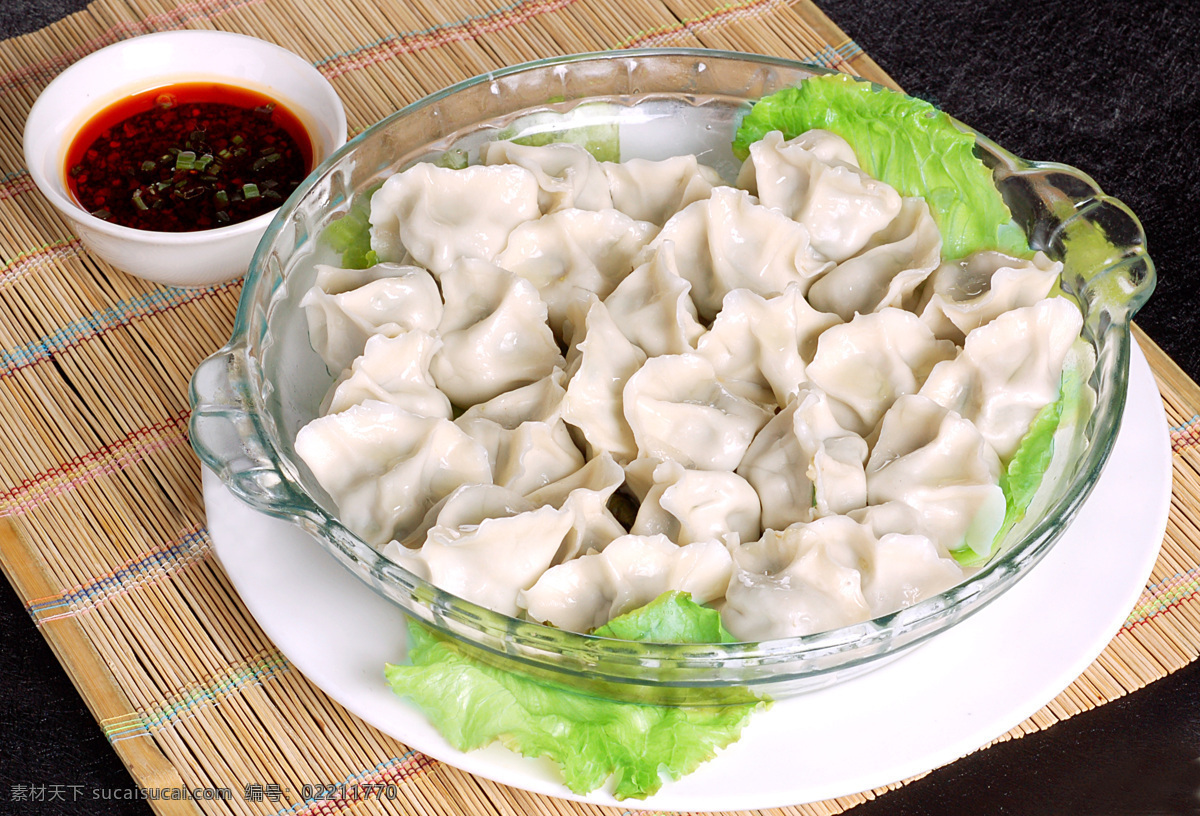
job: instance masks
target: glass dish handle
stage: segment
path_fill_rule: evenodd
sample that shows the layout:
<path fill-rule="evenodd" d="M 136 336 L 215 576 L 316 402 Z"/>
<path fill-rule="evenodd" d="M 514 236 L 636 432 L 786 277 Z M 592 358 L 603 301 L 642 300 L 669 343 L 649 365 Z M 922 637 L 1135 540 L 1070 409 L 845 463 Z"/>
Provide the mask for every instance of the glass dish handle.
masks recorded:
<path fill-rule="evenodd" d="M 189 430 L 192 446 L 204 464 L 214 471 L 225 485 L 248 504 L 271 515 L 295 519 L 297 508 L 311 503 L 283 472 L 279 463 L 262 443 L 263 433 L 252 402 L 253 389 L 248 373 L 251 369 L 244 347 L 234 346 L 223 349 L 202 362 L 191 379 L 190 394 L 192 410 Z"/>

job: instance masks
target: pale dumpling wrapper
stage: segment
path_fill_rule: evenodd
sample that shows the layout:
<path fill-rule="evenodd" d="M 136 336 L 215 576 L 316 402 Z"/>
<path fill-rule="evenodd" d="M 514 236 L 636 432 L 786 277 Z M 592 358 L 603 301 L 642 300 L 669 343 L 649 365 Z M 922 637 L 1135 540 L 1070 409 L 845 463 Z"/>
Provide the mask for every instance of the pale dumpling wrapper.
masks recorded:
<path fill-rule="evenodd" d="M 928 205 L 864 174 L 850 145 L 829 131 L 812 131 L 786 141 L 775 132 L 752 146 L 734 188 L 692 156 L 602 163 L 577 144 L 488 143 L 479 151 L 482 163 L 459 171 L 419 164 L 389 179 L 372 198 L 372 247 L 385 262 L 365 271 L 322 268 L 304 301 L 313 345 L 336 377 L 318 417 L 299 432 L 295 448 L 353 531 L 405 568 L 444 590 L 502 613 L 585 633 L 674 589 L 718 608 L 729 631 L 746 641 L 792 637 L 861 622 L 929 598 L 964 579 L 956 553 L 989 554 L 1006 515 L 999 474 L 1037 412 L 1056 398 L 1065 358 L 1080 332 L 1079 310 L 1051 294 L 1061 267 L 1040 254 L 1028 260 L 986 252 L 949 264 L 941 259 L 941 237 Z"/>

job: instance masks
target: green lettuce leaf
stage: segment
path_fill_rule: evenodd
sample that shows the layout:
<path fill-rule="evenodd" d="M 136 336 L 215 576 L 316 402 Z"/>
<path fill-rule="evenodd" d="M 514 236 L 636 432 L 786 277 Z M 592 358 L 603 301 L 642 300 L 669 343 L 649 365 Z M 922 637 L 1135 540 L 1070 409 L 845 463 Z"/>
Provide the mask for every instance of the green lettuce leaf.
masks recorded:
<path fill-rule="evenodd" d="M 467 655 L 459 642 L 435 635 L 423 625 L 409 621 L 409 665 L 386 665 L 384 675 L 395 693 L 412 699 L 455 749 L 468 751 L 497 741 L 527 757 L 547 757 L 559 767 L 568 788 L 580 795 L 601 787 L 610 776 L 614 777 L 613 795 L 618 799 L 647 797 L 662 787 L 664 775 L 678 779 L 714 756 L 717 750 L 737 740 L 751 713 L 768 703 L 745 695 L 738 704 L 706 707 L 643 705 L 588 696 L 489 665 Z M 645 641 L 671 635 L 682 642 L 710 642 L 715 636 L 725 642 L 733 639 L 721 626 L 718 612 L 696 605 L 685 593 L 667 593 L 647 606 L 612 621 L 596 633 L 604 636 Z"/>
<path fill-rule="evenodd" d="M 1011 222 L 1011 215 L 993 181 L 992 173 L 974 153 L 975 136 L 959 129 L 946 114 L 924 101 L 840 74 L 809 78 L 794 88 L 785 89 L 758 101 L 740 124 L 733 143 L 734 154 L 744 160 L 749 154 L 749 146 L 771 131 L 779 129 L 787 140 L 815 127 L 831 131 L 843 137 L 855 151 L 863 171 L 897 189 L 903 195 L 925 198 L 942 233 L 944 259 L 957 259 L 983 249 L 999 249 L 1020 254 L 1029 252 L 1024 236 Z"/>
<path fill-rule="evenodd" d="M 375 190 L 373 189 L 364 194 L 355 198 L 347 212 L 340 218 L 329 223 L 321 233 L 320 240 L 340 255 L 340 266 L 349 269 L 366 269 L 378 263 L 377 255 L 370 247 L 370 199 Z"/>
<path fill-rule="evenodd" d="M 559 143 L 569 143 L 582 146 L 599 161 L 620 162 L 620 144 L 619 127 L 611 115 L 605 115 L 604 110 L 610 107 L 609 103 L 594 102 L 581 105 L 564 114 L 556 111 L 540 111 L 522 117 L 496 136 L 496 140 L 510 140 L 518 144 L 529 146 L 543 146 Z M 561 97 L 549 100 L 550 105 L 561 102 Z"/>

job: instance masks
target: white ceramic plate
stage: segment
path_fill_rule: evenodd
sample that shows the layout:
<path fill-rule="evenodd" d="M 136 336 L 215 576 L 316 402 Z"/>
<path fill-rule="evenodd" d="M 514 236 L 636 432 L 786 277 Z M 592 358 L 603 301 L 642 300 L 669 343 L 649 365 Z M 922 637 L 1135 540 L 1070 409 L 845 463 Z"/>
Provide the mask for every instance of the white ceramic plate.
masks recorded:
<path fill-rule="evenodd" d="M 786 806 L 856 793 L 913 776 L 957 759 L 1009 730 L 1047 703 L 1080 674 L 1116 634 L 1146 584 L 1165 531 L 1171 488 L 1171 458 L 1166 418 L 1148 364 L 1135 345 L 1125 419 L 1106 470 L 1073 525 L 1040 564 L 1013 588 L 974 616 L 875 671 L 836 686 L 778 702 L 767 712 L 754 715 L 741 740 L 686 778 L 666 784 L 658 794 L 642 802 L 616 802 L 603 790 L 582 798 L 569 793 L 548 761 L 526 759 L 495 745 L 466 755 L 450 747 L 411 704 L 392 695 L 383 678 L 383 663 L 404 660 L 404 616 L 341 567 L 306 532 L 243 506 L 206 470 L 204 492 L 214 549 L 253 616 L 295 667 L 345 708 L 416 750 L 474 774 L 535 792 L 598 803 L 675 810 L 733 810 Z"/>

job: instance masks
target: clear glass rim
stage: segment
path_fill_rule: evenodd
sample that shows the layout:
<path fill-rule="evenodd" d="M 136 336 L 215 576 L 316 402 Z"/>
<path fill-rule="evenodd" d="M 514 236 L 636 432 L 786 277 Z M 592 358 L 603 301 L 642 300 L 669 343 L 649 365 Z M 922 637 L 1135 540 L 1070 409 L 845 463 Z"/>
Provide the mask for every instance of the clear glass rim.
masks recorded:
<path fill-rule="evenodd" d="M 566 631 L 504 615 L 443 592 L 383 557 L 311 500 L 259 509 L 300 524 L 321 539 L 353 571 L 370 573 L 373 588 L 396 602 L 399 589 L 423 599 L 425 610 L 414 610 L 400 604 L 411 615 L 439 624 L 440 630 L 503 658 L 551 670 L 550 656 L 594 667 L 595 674 L 609 682 L 690 686 L 720 685 L 720 680 L 651 680 L 633 675 L 650 665 L 712 670 L 740 665 L 766 667 L 800 659 L 817 658 L 851 650 L 868 661 L 888 654 L 887 644 L 900 632 L 916 632 L 910 642 L 922 640 L 981 608 L 1015 582 L 1002 580 L 1008 573 L 1023 574 L 1046 553 L 1090 493 L 1113 447 L 1126 395 L 1131 318 L 1141 303 L 1135 303 L 1095 341 L 1107 345 L 1117 364 L 1117 375 L 1107 396 L 1109 409 L 1101 416 L 1084 459 L 1074 473 L 1075 487 L 1048 508 L 1042 520 L 1020 541 L 959 584 L 934 597 L 873 620 L 820 633 L 766 641 L 725 644 L 678 644 L 634 643 Z M 665 48 L 579 54 L 544 59 L 478 75 L 410 104 L 364 131 L 327 158 L 282 206 L 265 232 L 249 268 L 230 341 L 220 353 L 240 355 L 251 365 L 252 330 L 261 280 L 271 246 L 286 226 L 297 205 L 326 173 L 379 129 L 468 88 L 514 74 L 594 60 L 638 60 L 686 57 L 734 60 L 823 74 L 836 73 L 823 67 L 770 56 L 701 49 Z M 968 127 L 980 146 L 1012 174 L 1055 168 L 1085 182 L 1099 198 L 1104 195 L 1090 178 L 1072 167 L 1022 161 Z M 197 446 L 201 458 L 220 472 L 221 460 Z M 260 410 L 262 389 L 247 388 L 247 394 Z M 285 480 L 296 471 L 295 463 L 280 461 Z M 462 637 L 461 631 L 488 636 L 490 643 Z M 257 433 L 271 439 L 260 418 L 254 417 Z M 787 677 L 766 672 L 760 682 L 776 682 Z M 798 675 L 808 676 L 845 667 L 840 665 Z M 738 679 L 738 685 L 752 685 L 758 681 Z M 946 626 L 929 625 L 942 617 Z"/>

